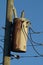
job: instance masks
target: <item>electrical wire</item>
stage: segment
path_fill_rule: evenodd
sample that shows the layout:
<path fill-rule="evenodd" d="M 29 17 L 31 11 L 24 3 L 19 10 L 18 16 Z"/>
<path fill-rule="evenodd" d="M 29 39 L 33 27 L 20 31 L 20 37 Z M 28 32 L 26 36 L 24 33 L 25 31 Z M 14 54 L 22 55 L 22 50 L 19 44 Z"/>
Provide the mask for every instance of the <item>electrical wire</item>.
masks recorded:
<path fill-rule="evenodd" d="M 26 58 L 31 57 L 29 58 L 34 57 L 41 57 L 43 56 L 39 56 L 33 55 L 35 56 L 20 56 L 20 58 Z"/>
<path fill-rule="evenodd" d="M 36 44 L 43 46 L 43 44 L 41 43 L 40 43 L 33 41 L 32 36 L 31 37 L 31 41 Z M 30 27 L 29 26 L 29 30 L 32 30 L 33 33 L 36 33 L 38 32 L 34 32 L 32 28 Z M 40 31 L 40 33 L 41 33 L 41 32 Z M 31 33 L 30 32 L 30 34 L 31 34 Z"/>
<path fill-rule="evenodd" d="M 2 46 L 0 46 L 1 49 L 3 50 Z"/>
<path fill-rule="evenodd" d="M 3 29 L 4 31 L 5 27 L 0 27 L 0 31 L 1 30 Z"/>
<path fill-rule="evenodd" d="M 24 35 L 26 41 L 26 36 L 23 28 L 22 27 L 22 31 Z M 39 43 L 41 44 L 37 43 L 39 44 L 33 46 L 42 46 L 43 46 L 43 44 Z M 28 46 L 32 46 L 33 45 L 26 45 Z M 35 43 L 32 39 L 31 41 Z M 31 33 L 30 32 L 30 34 L 31 34 Z"/>
<path fill-rule="evenodd" d="M 28 39 L 28 41 L 29 39 L 34 50 L 38 55 L 43 57 L 43 55 L 40 54 L 35 48 L 31 40 L 27 34 L 24 28 L 24 25 L 23 27 L 24 31 Z M 30 36 L 31 38 L 31 33 Z M 30 32 L 30 29 L 29 30 Z"/>
<path fill-rule="evenodd" d="M 43 34 L 43 32 L 34 32 L 36 33 L 31 32 L 31 34 Z M 28 34 L 30 34 L 29 32 Z"/>
<path fill-rule="evenodd" d="M 34 42 L 31 37 L 31 34 L 40 34 L 41 32 L 35 32 L 31 29 L 33 33 L 29 33 L 30 34 L 30 39 L 29 36 L 27 34 L 23 26 L 24 31 L 22 29 L 23 32 L 25 37 L 25 33 L 29 41 L 30 40 L 31 43 L 31 45 L 28 45 L 28 46 L 32 46 L 35 52 L 38 54 L 38 56 L 35 55 L 35 56 L 20 56 L 20 58 L 26 58 L 27 57 L 28 58 L 28 57 L 43 57 L 43 55 L 41 55 L 39 52 L 37 52 L 37 50 L 34 48 L 34 46 L 38 46 L 39 45 L 39 46 L 42 45 L 43 45 L 38 43 L 38 45 L 33 45 L 33 43 L 36 43 L 36 42 Z M 4 49 L 0 45 L 1 49 Z M 0 40 L 0 41 L 5 42 L 3 40 Z M 1 62 L 0 64 L 2 64 Z M 11 58 L 14 59 L 14 58 Z M 42 33 L 43 33 L 43 32 Z M 33 43 L 32 43 L 33 42 Z"/>
<path fill-rule="evenodd" d="M 22 30 L 23 34 L 25 38 L 26 41 L 26 37 L 23 27 Z"/>
<path fill-rule="evenodd" d="M 34 58 L 43 57 L 43 56 L 33 55 L 35 56 L 28 55 L 24 56 L 20 55 L 22 56 L 18 55 L 16 55 L 16 58 L 15 55 L 10 55 L 12 56 L 11 59 L 12 61 L 14 58 L 18 59 L 23 58 Z"/>
<path fill-rule="evenodd" d="M 34 50 L 39 56 L 43 56 L 43 55 L 39 53 L 33 45 L 32 41 L 31 42 L 32 46 Z M 32 38 L 31 37 L 31 33 L 30 35 L 30 40 L 32 40 Z M 30 32 L 30 28 L 29 31 Z"/>
<path fill-rule="evenodd" d="M 4 42 L 3 39 L 0 39 L 1 42 Z M 0 62 L 0 65 L 4 64 L 1 62 Z M 2 46 L 0 46 L 1 49 L 3 50 Z M 0 35 L 0 37 L 5 37 L 1 35 Z M 0 30 L 2 30 L 1 27 Z M 0 53 L 2 53 L 1 51 Z"/>
<path fill-rule="evenodd" d="M 31 34 L 43 34 L 43 32 L 35 32 L 31 27 L 29 27 L 31 30 L 33 32 Z M 29 34 L 30 34 L 30 33 Z"/>
<path fill-rule="evenodd" d="M 1 42 L 4 42 L 4 39 L 0 39 Z"/>
<path fill-rule="evenodd" d="M 0 46 L 1 49 L 3 50 L 2 46 Z M 1 61 L 0 64 L 3 64 Z M 1 51 L 0 53 L 2 53 Z"/>
<path fill-rule="evenodd" d="M 41 43 L 40 43 L 33 41 L 32 36 L 31 37 L 31 41 L 36 44 L 38 44 L 33 46 L 42 46 L 43 46 L 43 44 Z M 23 28 L 22 27 L 22 31 L 24 35 L 26 41 L 26 35 Z M 28 46 L 32 46 L 33 45 L 26 45 Z M 31 34 L 31 32 L 28 33 Z M 24 26 L 23 25 L 23 27 L 24 27 Z M 29 39 L 28 38 L 28 40 L 29 40 Z"/>
<path fill-rule="evenodd" d="M 0 53 L 1 54 L 2 54 L 4 49 L 3 48 L 1 45 L 0 47 L 2 50 Z"/>
<path fill-rule="evenodd" d="M 0 63 L 0 64 L 4 64 L 2 63 Z"/>
<path fill-rule="evenodd" d="M 36 44 L 33 46 L 43 46 L 43 45 L 36 45 Z M 32 46 L 31 43 L 30 45 L 26 45 L 28 46 Z"/>
<path fill-rule="evenodd" d="M 26 55 L 28 56 L 21 56 L 18 58 L 24 58 L 35 57 L 35 58 L 39 57 L 43 57 L 43 55 L 42 55 L 36 50 L 34 46 L 40 46 L 40 44 L 36 45 L 33 45 L 33 42 L 31 40 L 31 33 L 29 33 L 30 35 L 30 39 L 26 32 L 24 28 L 24 26 L 22 30 L 22 31 L 25 37 L 25 35 L 26 35 L 28 39 L 28 41 L 29 39 L 31 43 L 32 44 L 27 46 L 32 46 L 34 50 L 38 55 L 30 56 Z M 12 59 L 16 58 L 17 59 L 17 55 L 16 57 L 13 55 L 11 56 L 14 56 L 10 59 Z M 26 40 L 26 37 L 25 38 Z"/>

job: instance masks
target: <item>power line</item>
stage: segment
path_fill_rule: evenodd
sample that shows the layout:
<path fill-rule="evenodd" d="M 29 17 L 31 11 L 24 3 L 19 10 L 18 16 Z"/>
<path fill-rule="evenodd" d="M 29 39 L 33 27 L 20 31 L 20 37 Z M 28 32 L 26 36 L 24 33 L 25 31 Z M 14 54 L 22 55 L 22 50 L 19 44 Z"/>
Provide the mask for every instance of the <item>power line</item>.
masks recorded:
<path fill-rule="evenodd" d="M 23 26 L 24 31 L 22 29 L 23 32 L 25 37 L 25 33 L 29 41 L 30 40 L 31 43 L 31 45 L 27 45 L 27 46 L 32 46 L 35 51 L 39 56 L 36 56 L 36 55 L 35 56 L 20 56 L 20 58 L 26 58 L 27 57 L 28 58 L 28 57 L 43 57 L 43 55 L 39 54 L 39 52 L 37 52 L 37 50 L 34 48 L 34 46 L 43 46 L 43 44 L 40 43 L 40 44 L 38 43 L 38 45 L 33 45 L 33 43 L 37 43 L 32 40 L 32 38 L 31 38 L 31 34 L 34 34 L 34 33 L 39 34 L 39 32 L 37 33 L 36 32 L 32 33 L 31 32 L 29 33 L 30 34 L 30 39 L 29 36 L 27 34 Z M 0 47 L 3 49 L 1 46 Z M 2 41 L 1 39 L 0 41 Z M 0 64 L 2 64 L 1 62 Z M 14 58 L 11 58 L 14 59 Z M 15 57 L 17 59 L 17 58 Z M 31 30 L 32 30 L 32 29 Z M 4 41 L 3 41 L 4 42 Z M 32 43 L 33 42 L 33 43 Z"/>
<path fill-rule="evenodd" d="M 4 39 L 0 39 L 1 42 L 4 42 Z"/>
<path fill-rule="evenodd" d="M 35 45 L 34 46 L 43 46 L 43 44 L 36 42 L 31 39 L 32 42 L 35 43 Z M 26 35 L 25 35 L 24 29 L 22 28 L 22 32 L 23 32 L 25 39 L 26 40 Z M 32 46 L 32 45 L 27 45 L 27 46 Z M 30 35 L 31 33 L 29 33 Z M 28 39 L 28 40 L 30 40 Z M 36 44 L 37 44 L 37 45 Z"/>
<path fill-rule="evenodd" d="M 31 39 L 30 40 L 33 48 L 36 53 L 40 56 L 42 56 L 35 48 L 33 45 L 32 41 L 31 40 Z M 30 33 L 30 37 L 31 38 L 31 34 Z"/>
<path fill-rule="evenodd" d="M 0 53 L 1 54 L 2 54 L 4 50 L 2 46 L 0 46 L 0 47 L 2 50 Z"/>
<path fill-rule="evenodd" d="M 43 32 L 36 32 L 30 27 L 29 27 L 31 30 L 32 31 L 31 34 L 43 34 Z M 28 34 L 30 34 L 29 32 Z"/>
<path fill-rule="evenodd" d="M 26 39 L 25 33 L 22 27 L 22 31 L 24 35 L 26 41 Z M 33 45 L 36 46 L 43 46 L 41 45 Z M 26 45 L 29 46 L 33 46 L 31 45 Z M 30 34 L 30 33 L 29 32 L 29 34 Z"/>
<path fill-rule="evenodd" d="M 25 58 L 28 57 L 26 58 L 31 57 L 43 57 L 43 56 L 39 56 L 35 55 L 36 56 L 21 56 L 21 58 Z"/>
<path fill-rule="evenodd" d="M 12 56 L 11 59 L 12 61 L 15 57 L 15 59 L 26 58 L 34 58 L 43 57 L 43 56 L 33 55 L 35 56 L 28 55 L 24 56 L 16 55 L 10 55 Z"/>
<path fill-rule="evenodd" d="M 2 46 L 0 46 L 1 49 L 3 50 Z"/>
<path fill-rule="evenodd" d="M 32 36 L 31 37 L 31 41 L 36 44 L 43 46 L 43 44 L 41 43 L 40 43 L 33 41 Z M 32 30 L 32 32 L 34 32 L 33 29 L 29 27 L 29 30 Z M 30 31 L 29 33 L 31 34 Z"/>
<path fill-rule="evenodd" d="M 31 34 L 30 33 L 30 38 L 29 37 L 26 32 L 24 28 L 24 25 L 23 27 L 24 31 L 28 39 L 29 40 L 30 40 L 32 46 L 34 50 L 39 56 L 43 56 L 43 55 L 38 52 L 35 48 L 31 40 L 32 39 L 30 39 L 31 38 Z M 30 29 L 29 30 L 30 32 Z"/>
<path fill-rule="evenodd" d="M 35 46 L 43 46 L 43 45 L 32 45 Z M 28 46 L 32 46 L 31 43 L 30 45 L 26 45 Z"/>
<path fill-rule="evenodd" d="M 43 56 L 43 55 L 38 52 L 33 45 L 32 41 L 31 42 L 32 46 L 34 50 L 39 56 Z M 32 40 L 32 38 L 31 37 L 31 33 L 30 35 L 30 40 Z M 29 31 L 30 32 L 30 28 Z"/>
<path fill-rule="evenodd" d="M 36 33 L 31 32 L 31 34 L 43 34 L 43 32 L 34 32 Z M 29 32 L 28 34 L 30 34 Z"/>
<path fill-rule="evenodd" d="M 0 30 L 4 30 L 6 28 L 4 27 L 0 27 Z"/>
<path fill-rule="evenodd" d="M 1 49 L 3 50 L 2 46 L 0 46 Z M 3 64 L 1 61 L 0 64 Z M 0 53 L 2 53 L 1 51 Z"/>
<path fill-rule="evenodd" d="M 32 36 L 31 37 L 31 41 L 36 44 L 38 44 L 33 46 L 39 46 L 37 45 L 42 46 L 43 46 L 43 44 L 41 43 L 40 43 L 33 41 Z M 24 36 L 26 40 L 26 37 L 25 34 L 26 36 L 25 32 L 27 31 L 24 32 L 23 28 L 22 31 L 24 35 Z M 31 32 L 28 33 L 31 34 Z M 32 45 L 27 45 L 30 46 Z M 31 29 L 31 28 L 30 27 L 30 29 Z M 28 38 L 28 40 L 29 40 L 29 39 Z"/>
<path fill-rule="evenodd" d="M 0 64 L 4 64 L 2 63 L 0 63 Z"/>

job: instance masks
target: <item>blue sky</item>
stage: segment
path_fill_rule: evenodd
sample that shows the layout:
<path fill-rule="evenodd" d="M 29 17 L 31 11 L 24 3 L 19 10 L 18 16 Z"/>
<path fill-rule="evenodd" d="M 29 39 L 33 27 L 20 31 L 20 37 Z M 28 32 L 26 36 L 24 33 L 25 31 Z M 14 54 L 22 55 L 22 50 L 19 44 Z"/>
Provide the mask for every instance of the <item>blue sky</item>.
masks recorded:
<path fill-rule="evenodd" d="M 21 14 L 22 9 L 23 10 L 25 11 L 25 19 L 26 17 L 29 21 L 30 19 L 30 21 L 32 25 L 33 30 L 38 31 L 43 31 L 43 0 L 14 0 L 14 4 L 17 10 L 18 16 L 19 18 Z M 15 59 L 11 60 L 11 65 L 42 65 L 43 63 L 43 58 L 39 57 L 41 58 L 34 58 L 30 57 L 32 58 L 29 57 L 27 58 L 20 58 L 19 60 Z M 4 36 L 4 29 L 3 31 L 2 26 L 5 26 L 6 12 L 6 1 L 8 0 L 0 0 L 0 35 Z M 37 55 L 33 49 L 33 48 L 28 46 L 27 48 L 27 52 L 23 54 L 24 53 L 20 54 L 22 53 L 12 53 L 15 54 L 19 54 L 21 56 L 22 55 L 23 56 L 27 55 L 25 56 L 29 55 L 27 56 L 31 55 L 35 55 L 36 54 Z M 34 41 L 41 42 L 43 42 L 43 34 L 38 35 L 40 34 L 36 35 L 32 35 Z M 42 54 L 43 54 L 43 46 L 39 47 L 41 46 L 36 46 L 38 47 L 35 47 L 38 51 L 39 52 Z M 0 63 L 2 60 L 2 54 L 0 54 Z M 3 45 L 3 42 L 0 41 L 0 45 L 4 46 Z M 0 39 L 3 39 L 5 37 L 0 37 Z M 28 44 L 30 44 L 29 40 L 27 43 Z M 2 51 L 0 47 L 0 53 Z"/>

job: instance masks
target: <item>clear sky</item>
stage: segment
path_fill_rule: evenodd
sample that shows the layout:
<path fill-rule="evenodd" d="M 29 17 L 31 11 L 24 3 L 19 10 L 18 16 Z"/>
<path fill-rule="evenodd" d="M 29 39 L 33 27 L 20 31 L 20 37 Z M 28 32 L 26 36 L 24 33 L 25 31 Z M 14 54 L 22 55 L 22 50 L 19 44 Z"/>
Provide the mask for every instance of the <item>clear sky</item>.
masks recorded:
<path fill-rule="evenodd" d="M 33 30 L 38 31 L 43 31 L 43 0 L 14 0 L 14 4 L 17 10 L 18 16 L 19 18 L 21 14 L 22 9 L 23 10 L 25 11 L 25 19 L 26 17 L 29 21 L 30 19 L 30 21 L 32 25 Z M 42 57 L 36 58 L 32 57 L 28 57 L 26 58 L 21 58 L 18 60 L 14 58 L 15 59 L 11 60 L 11 65 L 43 65 L 43 57 L 41 58 Z M 0 0 L 0 39 L 4 39 L 4 37 L 1 37 L 1 35 L 4 36 L 4 29 L 3 31 L 2 27 L 5 26 L 6 12 L 6 1 L 8 0 Z M 22 53 L 12 53 L 15 54 L 19 54 L 21 56 L 27 56 L 31 55 L 29 56 L 37 55 L 37 54 L 33 49 L 31 45 L 31 47 L 27 46 L 27 52 L 25 53 L 20 54 Z M 36 35 L 32 35 L 34 41 L 41 42 L 43 42 L 43 34 L 38 35 L 40 34 Z M 39 47 L 41 46 L 36 46 L 38 47 L 35 47 L 40 54 L 43 54 L 43 46 Z M 2 60 L 2 54 L 0 54 L 0 63 Z M 0 41 L 0 45 L 4 46 L 3 45 L 3 42 Z M 28 44 L 30 44 L 29 40 L 27 43 Z M 2 51 L 0 47 L 0 53 Z"/>

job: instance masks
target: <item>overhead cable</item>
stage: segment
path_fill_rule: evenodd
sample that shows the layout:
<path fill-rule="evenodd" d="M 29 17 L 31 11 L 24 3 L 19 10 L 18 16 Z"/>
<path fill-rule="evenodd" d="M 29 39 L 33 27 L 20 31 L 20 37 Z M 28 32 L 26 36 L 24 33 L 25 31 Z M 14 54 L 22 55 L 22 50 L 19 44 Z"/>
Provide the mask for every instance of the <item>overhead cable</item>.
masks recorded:
<path fill-rule="evenodd" d="M 27 34 L 24 28 L 24 25 L 23 27 L 24 31 L 28 39 L 28 41 L 29 39 L 34 50 L 39 56 L 43 56 L 43 55 L 40 54 L 35 48 L 31 40 Z M 31 38 L 31 33 L 30 36 Z M 29 31 L 30 31 L 30 30 L 29 29 Z"/>
<path fill-rule="evenodd" d="M 43 46 L 43 44 L 38 42 L 33 41 L 32 36 L 31 37 L 31 41 L 36 44 Z M 33 33 L 34 31 L 33 30 L 30 26 L 29 29 L 30 30 L 32 30 Z M 30 32 L 28 33 L 32 34 Z"/>
<path fill-rule="evenodd" d="M 33 55 L 35 56 L 27 55 L 24 56 L 20 55 L 22 56 L 18 55 L 13 55 L 11 54 L 12 57 L 11 58 L 12 61 L 15 57 L 15 59 L 26 58 L 34 58 L 43 57 L 43 56 Z"/>
<path fill-rule="evenodd" d="M 29 27 L 31 30 L 32 31 L 31 34 L 43 34 L 43 32 L 36 32 L 30 27 Z M 29 34 L 30 34 L 30 33 L 29 32 Z"/>

